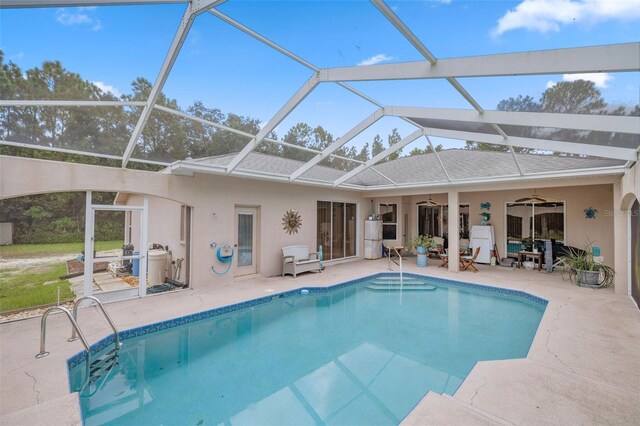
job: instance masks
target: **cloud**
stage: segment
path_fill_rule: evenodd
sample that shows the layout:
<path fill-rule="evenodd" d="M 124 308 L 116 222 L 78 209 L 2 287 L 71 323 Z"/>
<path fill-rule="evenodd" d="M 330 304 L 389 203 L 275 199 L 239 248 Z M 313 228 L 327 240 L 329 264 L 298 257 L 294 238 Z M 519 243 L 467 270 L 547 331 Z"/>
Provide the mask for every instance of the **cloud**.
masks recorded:
<path fill-rule="evenodd" d="M 394 58 L 383 53 L 382 54 L 378 54 L 364 60 L 357 64 L 357 66 L 361 66 L 374 65 L 383 62 L 393 60 Z"/>
<path fill-rule="evenodd" d="M 103 82 L 99 81 L 97 81 L 92 82 L 92 83 L 105 93 L 110 92 L 116 97 L 120 97 L 122 93 L 115 86 L 109 85 Z"/>
<path fill-rule="evenodd" d="M 101 21 L 93 16 L 96 8 L 94 7 L 79 7 L 71 10 L 61 8 L 56 11 L 55 18 L 57 22 L 65 26 L 85 25 L 91 27 L 92 31 L 97 31 L 103 28 Z"/>
<path fill-rule="evenodd" d="M 562 78 L 563 81 L 572 82 L 577 80 L 581 80 L 592 81 L 598 89 L 599 88 L 604 89 L 609 87 L 609 82 L 615 78 L 607 73 L 584 73 L 582 74 L 564 74 Z M 558 83 L 553 81 L 548 81 L 546 85 L 547 89 L 551 88 Z"/>
<path fill-rule="evenodd" d="M 563 81 L 568 81 L 572 82 L 578 80 L 583 80 L 592 81 L 596 87 L 601 88 L 606 88 L 609 86 L 609 82 L 615 78 L 607 73 L 586 73 L 584 74 L 563 74 Z"/>
<path fill-rule="evenodd" d="M 562 26 L 578 23 L 596 23 L 609 20 L 627 20 L 640 19 L 640 0 L 524 0 L 514 8 L 510 10 L 498 20 L 497 25 L 492 31 L 493 37 L 498 37 L 508 31 L 522 29 L 543 33 L 560 31 Z"/>

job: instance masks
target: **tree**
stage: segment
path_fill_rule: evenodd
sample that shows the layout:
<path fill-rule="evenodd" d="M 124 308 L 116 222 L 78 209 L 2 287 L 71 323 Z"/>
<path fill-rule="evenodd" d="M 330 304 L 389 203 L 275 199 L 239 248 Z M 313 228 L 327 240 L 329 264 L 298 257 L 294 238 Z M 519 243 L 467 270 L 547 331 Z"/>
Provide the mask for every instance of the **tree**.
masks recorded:
<path fill-rule="evenodd" d="M 372 159 L 374 157 L 385 150 L 385 149 L 382 142 L 382 138 L 378 135 L 376 135 L 372 143 L 371 154 Z"/>
<path fill-rule="evenodd" d="M 365 143 L 365 144 L 361 149 L 359 153 L 355 158 L 356 159 L 365 162 L 369 160 L 369 143 Z"/>
<path fill-rule="evenodd" d="M 388 135 L 388 146 L 391 147 L 396 144 L 400 142 L 402 139 L 397 129 L 397 128 L 392 129 L 392 133 Z M 393 152 L 388 156 L 386 157 L 385 161 L 391 161 L 396 159 L 400 157 L 402 152 L 402 148 Z"/>
<path fill-rule="evenodd" d="M 560 113 L 587 114 L 596 114 L 602 111 L 607 105 L 601 95 L 601 92 L 595 87 L 595 83 L 591 81 L 581 80 L 577 80 L 572 82 L 559 82 L 546 90 L 541 97 L 541 112 Z"/>
<path fill-rule="evenodd" d="M 431 145 L 432 144 L 427 144 L 425 148 L 423 149 L 417 148 L 417 147 L 410 151 L 409 156 L 414 156 L 432 153 L 434 152 L 434 150 Z M 442 144 L 439 144 L 435 146 L 435 151 L 439 152 L 443 150 L 444 148 Z"/>
<path fill-rule="evenodd" d="M 321 128 L 314 129 L 306 123 L 299 122 L 288 130 L 284 137 L 283 141 L 289 144 L 316 149 L 324 145 L 328 145 L 329 140 L 333 140 L 332 136 Z M 313 157 L 313 153 L 306 152 L 298 149 L 291 148 L 286 146 L 282 146 L 282 154 L 285 158 L 308 162 Z"/>
<path fill-rule="evenodd" d="M 541 104 L 535 101 L 533 97 L 527 95 L 527 96 L 520 95 L 515 98 L 511 97 L 507 99 L 500 101 L 497 106 L 497 110 L 502 111 L 532 112 L 539 112 L 541 108 Z"/>
<path fill-rule="evenodd" d="M 535 101 L 533 97 L 520 95 L 515 98 L 510 98 L 503 100 L 498 103 L 497 109 L 502 111 L 527 112 L 563 113 L 582 114 L 596 114 L 603 113 L 607 105 L 593 81 L 577 80 L 572 82 L 559 82 L 545 90 L 542 94 L 539 101 Z M 579 142 L 586 141 L 595 137 L 602 139 L 603 135 L 597 133 L 570 129 L 542 129 L 534 127 L 507 125 L 500 125 L 507 135 L 531 138 L 540 138 Z M 504 145 L 481 143 L 474 141 L 467 141 L 464 149 L 488 151 L 508 151 L 508 147 Z M 540 151 L 528 148 L 514 147 L 514 151 L 518 153 L 533 153 Z M 623 113 L 618 107 L 613 113 Z"/>

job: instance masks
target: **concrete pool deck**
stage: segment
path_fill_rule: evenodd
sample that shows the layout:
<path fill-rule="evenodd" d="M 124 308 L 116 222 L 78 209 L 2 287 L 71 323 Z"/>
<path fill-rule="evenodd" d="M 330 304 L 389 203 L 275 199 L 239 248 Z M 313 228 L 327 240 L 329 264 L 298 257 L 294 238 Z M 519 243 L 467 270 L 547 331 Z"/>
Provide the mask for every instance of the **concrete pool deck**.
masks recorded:
<path fill-rule="evenodd" d="M 404 420 L 402 424 L 636 424 L 640 415 L 640 312 L 629 296 L 616 295 L 612 289 L 590 289 L 577 287 L 557 274 L 480 265 L 478 273 L 467 272 L 451 273 L 437 266 L 440 262 L 429 259 L 429 268 L 417 268 L 414 259 L 406 259 L 404 265 L 407 272 L 525 291 L 550 301 L 526 359 L 479 362 L 453 396 L 429 393 Z M 71 328 L 63 315 L 51 315 L 47 325 L 47 350 L 52 354 L 42 359 L 33 358 L 39 349 L 40 319 L 36 318 L 0 324 L 0 425 L 32 424 L 81 424 L 76 394 L 68 394 L 66 359 L 83 349 L 79 341 L 67 343 Z M 219 285 L 201 285 L 197 290 L 187 290 L 108 304 L 107 309 L 120 330 L 131 328 L 305 286 L 327 286 L 387 270 L 387 260 L 363 260 L 328 266 L 322 274 L 308 273 L 296 277 L 253 277 Z M 91 344 L 109 334 L 109 327 L 94 308 L 80 310 L 80 326 Z"/>

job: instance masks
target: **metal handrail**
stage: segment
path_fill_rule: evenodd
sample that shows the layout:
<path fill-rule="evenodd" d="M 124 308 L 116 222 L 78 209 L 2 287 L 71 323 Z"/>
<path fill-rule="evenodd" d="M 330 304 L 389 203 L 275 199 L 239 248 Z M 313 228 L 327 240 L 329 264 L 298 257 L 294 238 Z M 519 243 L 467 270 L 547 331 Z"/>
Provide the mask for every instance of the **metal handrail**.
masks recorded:
<path fill-rule="evenodd" d="M 85 337 L 79 328 L 77 323 L 71 313 L 67 308 L 59 306 L 55 306 L 57 307 L 52 307 L 46 310 L 43 315 L 41 321 L 41 329 L 40 348 L 40 352 L 34 357 L 39 358 L 45 357 L 50 354 L 45 350 L 46 332 L 46 322 L 47 318 L 51 312 L 58 310 L 64 312 L 67 316 L 71 323 L 72 327 L 74 331 L 79 337 L 87 353 L 87 363 L 89 362 L 90 354 L 90 348 L 88 343 Z"/>
<path fill-rule="evenodd" d="M 104 307 L 100 300 L 95 297 L 91 296 L 84 296 L 75 301 L 73 309 L 73 316 L 74 322 L 77 322 L 77 314 L 79 305 L 85 300 L 91 300 L 95 302 L 100 309 L 114 332 L 116 349 L 120 348 L 119 333 L 111 318 Z M 69 342 L 74 341 L 78 339 L 78 335 L 76 333 L 76 328 L 72 328 L 72 335 L 68 340 Z"/>
<path fill-rule="evenodd" d="M 391 263 L 392 262 L 399 266 L 400 270 L 400 284 L 402 288 L 403 282 L 403 268 L 402 264 L 403 260 L 402 256 L 396 247 L 388 247 L 387 245 L 388 263 L 388 270 L 392 272 Z M 399 261 L 397 262 L 391 258 L 391 249 L 393 249 L 398 257 Z"/>
<path fill-rule="evenodd" d="M 387 250 L 388 260 L 388 270 L 392 271 L 391 265 L 391 261 L 392 262 L 399 266 L 401 271 L 402 271 L 402 256 L 398 250 L 396 249 L 398 248 L 386 246 Z M 391 250 L 395 251 L 395 252 L 399 259 L 399 262 L 397 262 L 391 258 Z"/>

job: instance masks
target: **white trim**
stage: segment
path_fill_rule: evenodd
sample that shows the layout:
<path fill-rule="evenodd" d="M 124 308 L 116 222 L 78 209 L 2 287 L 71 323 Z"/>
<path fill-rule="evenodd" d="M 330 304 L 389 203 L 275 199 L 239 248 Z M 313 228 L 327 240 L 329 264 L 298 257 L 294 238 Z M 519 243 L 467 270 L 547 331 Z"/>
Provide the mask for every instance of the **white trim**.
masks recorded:
<path fill-rule="evenodd" d="M 633 134 L 640 134 L 640 117 L 584 114 L 549 113 L 537 112 L 512 112 L 492 110 L 487 110 L 481 114 L 474 110 L 462 109 L 393 106 L 387 106 L 384 108 L 386 116 L 391 116 L 415 118 L 426 118 L 444 120 L 461 121 L 488 124 L 497 123 L 497 124 L 516 125 L 534 127 L 544 127 L 626 133 Z"/>
<path fill-rule="evenodd" d="M 210 9 L 208 12 L 212 14 L 228 24 L 261 42 L 298 63 L 316 72 L 320 71 L 320 69 L 297 55 L 289 51 L 281 46 L 258 33 L 246 26 L 215 9 Z"/>
<path fill-rule="evenodd" d="M 196 16 L 208 8 L 214 7 L 228 0 L 192 0 L 185 11 L 173 40 L 149 95 L 147 102 L 140 116 L 128 143 L 123 155 L 122 168 L 126 167 L 128 161 L 132 154 L 135 147 L 154 108 L 154 106 L 159 96 L 192 25 Z"/>
<path fill-rule="evenodd" d="M 632 251 L 631 222 L 632 218 L 631 214 L 634 202 L 627 210 L 627 294 L 636 305 L 637 306 L 636 300 L 632 297 L 632 283 L 633 279 L 632 272 Z"/>
<path fill-rule="evenodd" d="M 0 140 L 0 145 L 12 146 L 16 147 L 55 152 L 93 157 L 117 160 L 122 160 L 122 157 L 113 155 L 88 152 L 52 147 L 44 146 Z M 130 162 L 136 163 L 157 165 L 162 166 L 170 166 L 170 163 L 150 160 L 137 159 L 131 158 Z"/>
<path fill-rule="evenodd" d="M 0 107 L 45 106 L 72 107 L 138 107 L 145 106 L 147 102 L 141 101 L 101 101 L 71 100 L 0 100 Z"/>
<path fill-rule="evenodd" d="M 254 150 L 270 132 L 296 108 L 315 88 L 319 83 L 318 76 L 315 72 L 303 85 L 281 108 L 265 125 L 260 131 L 232 160 L 226 167 L 226 173 L 230 174 L 246 156 Z"/>
<path fill-rule="evenodd" d="M 428 60 L 423 61 L 344 67 L 326 68 L 321 71 L 321 81 L 326 82 L 349 81 L 373 81 L 411 79 L 422 79 L 509 76 L 612 72 L 631 72 L 640 70 L 640 42 L 547 50 L 441 59 L 434 63 Z"/>
<path fill-rule="evenodd" d="M 93 293 L 93 258 L 95 223 L 95 213 L 91 206 L 92 206 L 92 191 L 86 191 L 85 200 L 85 227 L 84 250 L 84 291 L 83 296 L 91 296 Z"/>
<path fill-rule="evenodd" d="M 372 158 L 334 181 L 333 186 L 335 187 L 364 171 L 390 155 L 391 154 L 399 150 L 424 135 L 424 129 L 419 129 L 397 143 L 389 147 Z"/>
<path fill-rule="evenodd" d="M 374 166 L 369 169 L 373 171 L 395 186 L 396 184 L 397 186 L 396 182 L 391 179 L 383 173 L 380 171 Z"/>
<path fill-rule="evenodd" d="M 179 111 L 160 105 L 155 105 L 153 108 L 178 116 L 208 125 L 240 135 L 252 139 L 257 136 L 247 132 L 246 132 L 224 125 Z M 264 138 L 264 141 L 275 143 L 295 149 L 315 153 L 320 153 L 320 151 L 306 147 L 300 146 L 269 138 Z"/>
<path fill-rule="evenodd" d="M 293 181 L 299 178 L 303 174 L 352 139 L 372 125 L 383 117 L 384 113 L 382 109 L 379 109 L 359 123 L 338 139 L 332 143 L 319 154 L 315 157 L 291 173 L 289 180 Z"/>
<path fill-rule="evenodd" d="M 370 0 L 373 4 L 383 15 L 420 53 L 424 57 L 434 66 L 438 60 L 435 57 L 426 47 L 385 3 L 381 0 Z"/>
<path fill-rule="evenodd" d="M 618 166 L 592 168 L 588 169 L 574 169 L 549 172 L 529 173 L 522 176 L 518 174 L 497 176 L 484 178 L 480 177 L 447 181 L 427 181 L 403 184 L 398 182 L 391 185 L 375 185 L 367 186 L 343 183 L 337 188 L 350 189 L 366 192 L 393 189 L 405 189 L 439 187 L 478 186 L 483 186 L 489 183 L 514 182 L 529 182 L 548 179 L 593 176 L 622 176 L 625 172 L 624 165 Z M 171 171 L 180 173 L 184 171 L 226 175 L 224 166 L 207 165 L 179 160 L 171 165 Z M 289 175 L 264 172 L 236 170 L 231 175 L 259 180 L 289 182 Z M 316 186 L 333 187 L 333 182 L 307 178 L 299 178 L 295 181 L 301 184 L 307 184 Z"/>
<path fill-rule="evenodd" d="M 217 10 L 211 9 L 209 12 L 232 26 L 248 35 L 272 48 L 291 59 L 315 72 L 322 71 L 319 67 L 315 66 L 299 56 L 291 52 L 267 38 Z M 383 108 L 383 105 L 356 89 L 342 82 L 336 82 L 336 84 L 365 100 L 375 105 L 379 108 Z"/>
<path fill-rule="evenodd" d="M 144 207 L 142 206 L 108 205 L 93 205 L 90 207 L 94 210 L 105 211 L 140 211 L 144 210 Z"/>
<path fill-rule="evenodd" d="M 127 5 L 152 4 L 188 3 L 188 0 L 3 0 L 0 4 L 0 9 L 21 8 L 37 8 L 60 7 L 94 6 L 113 5 Z"/>
<path fill-rule="evenodd" d="M 140 260 L 138 295 L 143 298 L 146 294 L 148 261 L 148 213 L 149 197 L 144 194 L 143 201 L 143 209 L 140 216 L 140 232 L 139 236 L 140 246 L 139 250 Z"/>
<path fill-rule="evenodd" d="M 499 135 L 453 130 L 434 128 L 426 128 L 425 135 L 461 140 L 469 140 L 511 147 L 519 147 L 532 149 L 553 151 L 576 154 L 631 161 L 636 161 L 637 155 L 634 149 L 566 141 L 546 139 L 528 138 L 524 137 L 510 136 L 506 139 Z"/>

